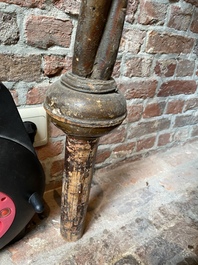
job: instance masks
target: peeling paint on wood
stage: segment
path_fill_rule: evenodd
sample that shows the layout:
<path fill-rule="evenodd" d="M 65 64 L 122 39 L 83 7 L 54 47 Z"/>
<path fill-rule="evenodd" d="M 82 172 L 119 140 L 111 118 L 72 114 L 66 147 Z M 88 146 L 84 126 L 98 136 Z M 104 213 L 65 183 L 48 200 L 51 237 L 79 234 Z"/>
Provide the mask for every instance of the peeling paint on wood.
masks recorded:
<path fill-rule="evenodd" d="M 77 139 L 73 137 L 67 137 L 66 142 L 65 166 L 65 170 L 63 178 L 62 192 L 61 215 L 61 233 L 67 241 L 75 241 L 79 239 L 82 235 L 84 230 L 84 224 L 87 210 L 90 188 L 93 172 L 95 162 L 95 158 L 97 149 L 98 141 L 97 139 L 91 139 L 87 140 Z"/>
<path fill-rule="evenodd" d="M 106 134 L 121 124 L 126 116 L 126 101 L 122 95 L 118 92 L 116 84 L 111 75 L 116 58 L 122 31 L 126 9 L 127 0 L 116 0 L 104 1 L 93 0 L 87 1 L 83 0 L 81 3 L 81 10 L 79 18 L 72 65 L 72 73 L 64 74 L 60 79 L 51 86 L 47 93 L 44 106 L 53 123 L 67 134 L 65 156 L 65 167 L 62 188 L 61 217 L 61 235 L 68 241 L 75 241 L 82 237 L 84 226 L 88 203 L 90 189 L 99 137 Z M 116 35 L 114 41 L 110 37 Z M 93 76 L 91 75 L 94 67 Z"/>

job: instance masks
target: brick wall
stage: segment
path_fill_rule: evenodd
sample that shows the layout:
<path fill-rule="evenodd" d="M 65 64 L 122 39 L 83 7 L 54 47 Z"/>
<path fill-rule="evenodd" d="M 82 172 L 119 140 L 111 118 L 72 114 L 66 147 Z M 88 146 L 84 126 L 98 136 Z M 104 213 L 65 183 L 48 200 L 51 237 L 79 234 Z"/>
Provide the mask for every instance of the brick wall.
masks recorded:
<path fill-rule="evenodd" d="M 198 96 L 197 92 L 198 74 L 197 63 L 198 47 L 198 0 L 164 0 L 160 1 L 154 0 L 130 0 L 125 26 L 117 60 L 114 71 L 114 76 L 120 89 L 127 100 L 128 116 L 121 126 L 110 134 L 101 138 L 97 158 L 96 168 L 109 165 L 127 158 L 132 160 L 147 156 L 150 152 L 168 148 L 178 143 L 182 143 L 194 139 L 198 136 Z M 80 0 L 0 0 L 0 78 L 10 90 L 18 106 L 37 104 L 42 104 L 46 90 L 50 84 L 59 78 L 61 74 L 71 69 L 71 61 Z M 63 166 L 65 135 L 49 122 L 49 144 L 36 150 L 45 170 L 48 184 L 59 180 Z"/>

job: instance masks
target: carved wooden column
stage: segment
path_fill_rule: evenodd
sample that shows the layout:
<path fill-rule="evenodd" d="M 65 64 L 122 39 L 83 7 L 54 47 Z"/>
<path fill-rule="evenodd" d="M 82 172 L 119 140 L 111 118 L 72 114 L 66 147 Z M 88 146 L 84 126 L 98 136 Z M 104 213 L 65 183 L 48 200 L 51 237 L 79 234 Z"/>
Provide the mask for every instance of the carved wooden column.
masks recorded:
<path fill-rule="evenodd" d="M 126 102 L 122 95 L 118 92 L 115 81 L 111 77 L 117 54 L 123 26 L 127 4 L 127 0 L 113 0 L 109 1 L 103 0 L 83 0 L 81 6 L 76 37 L 72 67 L 72 71 L 65 74 L 49 88 L 44 105 L 47 112 L 50 115 L 52 122 L 66 133 L 65 162 L 65 168 L 63 177 L 61 211 L 61 233 L 64 238 L 69 241 L 73 241 L 77 240 L 82 236 L 84 229 L 84 224 L 87 208 L 92 177 L 94 168 L 98 142 L 99 137 L 109 132 L 113 129 L 120 125 L 126 116 Z"/>

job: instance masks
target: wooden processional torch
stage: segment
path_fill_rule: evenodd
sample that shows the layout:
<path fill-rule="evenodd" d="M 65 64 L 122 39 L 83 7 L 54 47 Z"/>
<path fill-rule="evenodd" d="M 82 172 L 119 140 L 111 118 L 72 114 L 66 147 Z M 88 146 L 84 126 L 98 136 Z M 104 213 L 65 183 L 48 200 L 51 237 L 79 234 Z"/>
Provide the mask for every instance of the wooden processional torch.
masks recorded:
<path fill-rule="evenodd" d="M 62 187 L 61 214 L 61 235 L 68 241 L 77 241 L 83 234 L 91 183 L 92 179 L 99 137 L 103 136 L 121 124 L 126 116 L 126 102 L 123 96 L 118 92 L 116 84 L 114 80 L 111 76 L 116 59 L 124 23 L 127 5 L 127 0 L 82 0 L 77 29 L 72 66 L 72 71 L 61 76 L 60 80 L 52 84 L 47 93 L 44 106 L 53 123 L 59 128 L 64 131 L 66 135 L 65 154 L 65 164 Z"/>

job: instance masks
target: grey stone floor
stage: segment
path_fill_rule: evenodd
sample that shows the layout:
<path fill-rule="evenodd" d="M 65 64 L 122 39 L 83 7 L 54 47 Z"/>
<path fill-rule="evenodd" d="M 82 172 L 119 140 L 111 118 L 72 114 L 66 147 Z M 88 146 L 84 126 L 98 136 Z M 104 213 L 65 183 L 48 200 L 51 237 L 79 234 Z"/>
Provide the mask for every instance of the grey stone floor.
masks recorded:
<path fill-rule="evenodd" d="M 41 265 L 127 265 L 135 265 L 139 264 L 146 265 L 194 265 L 198 263 L 198 141 L 181 146 L 178 146 L 157 154 L 153 154 L 142 160 L 130 163 L 125 162 L 113 169 L 108 168 L 97 171 L 94 176 L 91 192 L 85 234 L 78 242 L 72 243 L 65 242 L 62 238 L 59 231 L 60 199 L 60 189 L 50 191 L 45 194 L 46 208 L 44 215 L 34 217 L 29 227 L 29 231 L 22 240 L 1 250 L 0 257 L 0 264 L 11 265 L 11 264 L 24 265 L 32 264 Z"/>

